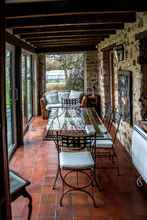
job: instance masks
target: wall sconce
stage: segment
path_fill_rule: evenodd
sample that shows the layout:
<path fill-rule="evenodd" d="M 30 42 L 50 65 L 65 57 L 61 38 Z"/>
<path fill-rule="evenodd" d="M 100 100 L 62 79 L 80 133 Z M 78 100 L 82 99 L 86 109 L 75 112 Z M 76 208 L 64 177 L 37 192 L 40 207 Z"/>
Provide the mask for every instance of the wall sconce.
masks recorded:
<path fill-rule="evenodd" d="M 123 61 L 124 59 L 124 48 L 123 44 L 121 44 L 115 47 L 116 54 L 118 61 Z"/>

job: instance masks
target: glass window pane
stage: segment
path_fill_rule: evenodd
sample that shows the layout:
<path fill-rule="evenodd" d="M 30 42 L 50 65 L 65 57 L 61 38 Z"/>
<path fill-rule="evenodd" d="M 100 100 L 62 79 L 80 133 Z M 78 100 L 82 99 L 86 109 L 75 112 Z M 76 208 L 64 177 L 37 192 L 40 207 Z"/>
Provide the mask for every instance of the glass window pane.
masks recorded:
<path fill-rule="evenodd" d="M 32 116 L 32 60 L 32 56 L 26 53 L 23 53 L 22 56 L 22 102 L 23 120 L 23 129 L 25 130 L 26 127 L 28 123 Z"/>
<path fill-rule="evenodd" d="M 32 116 L 32 76 L 31 61 L 31 56 L 27 56 L 27 119 L 30 120 Z"/>
<path fill-rule="evenodd" d="M 13 92 L 12 88 L 13 90 L 12 69 L 13 69 L 12 64 L 12 51 L 11 51 L 7 49 L 6 52 L 6 70 L 5 75 L 6 73 L 6 81 L 5 79 L 6 86 L 5 84 L 6 92 L 6 111 L 7 129 L 7 138 L 8 148 L 8 152 L 12 151 L 14 143 L 14 138 L 13 129 L 14 131 L 13 122 L 14 124 L 13 119 Z"/>

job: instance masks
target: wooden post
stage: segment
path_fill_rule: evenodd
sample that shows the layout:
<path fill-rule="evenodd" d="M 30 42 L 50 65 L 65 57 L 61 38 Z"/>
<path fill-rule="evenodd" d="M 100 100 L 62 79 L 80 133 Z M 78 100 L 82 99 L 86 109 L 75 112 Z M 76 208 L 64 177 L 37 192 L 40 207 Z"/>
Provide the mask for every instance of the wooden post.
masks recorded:
<path fill-rule="evenodd" d="M 16 46 L 15 49 L 15 94 L 16 110 L 16 121 L 18 122 L 16 126 L 17 134 L 17 146 L 23 145 L 23 127 L 22 110 L 22 97 L 21 80 L 21 48 L 18 46 Z"/>
<path fill-rule="evenodd" d="M 6 121 L 5 102 L 5 25 L 4 10 L 5 12 L 4 5 L 4 0 L 0 0 L 0 100 L 0 149 L 0 179 L 1 177 L 0 184 L 0 219 L 6 220 L 10 220 L 11 218 L 10 198 L 9 188 L 8 161 L 8 155 L 7 146 L 6 139 L 7 141 L 6 132 Z"/>
<path fill-rule="evenodd" d="M 45 80 L 45 55 L 43 54 L 38 54 L 37 71 L 37 79 L 38 95 L 38 102 L 37 100 L 38 106 L 38 115 L 41 115 L 40 100 L 40 99 L 44 93 L 45 91 L 45 84 L 44 86 Z"/>

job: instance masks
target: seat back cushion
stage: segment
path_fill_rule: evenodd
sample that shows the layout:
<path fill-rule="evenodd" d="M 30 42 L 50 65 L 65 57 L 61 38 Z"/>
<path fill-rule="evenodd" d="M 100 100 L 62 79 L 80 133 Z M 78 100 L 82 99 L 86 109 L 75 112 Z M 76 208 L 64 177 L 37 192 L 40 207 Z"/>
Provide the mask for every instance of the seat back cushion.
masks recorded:
<path fill-rule="evenodd" d="M 63 92 L 59 91 L 58 93 L 58 97 L 59 103 L 62 103 L 62 99 L 66 99 L 70 97 L 69 96 L 70 92 L 68 91 L 61 91 Z"/>
<path fill-rule="evenodd" d="M 45 95 L 45 99 L 46 97 L 47 104 L 55 104 L 59 103 L 58 96 L 58 92 L 47 92 Z"/>
<path fill-rule="evenodd" d="M 80 99 L 83 93 L 82 91 L 71 90 L 69 97 L 70 99 L 75 98 Z"/>

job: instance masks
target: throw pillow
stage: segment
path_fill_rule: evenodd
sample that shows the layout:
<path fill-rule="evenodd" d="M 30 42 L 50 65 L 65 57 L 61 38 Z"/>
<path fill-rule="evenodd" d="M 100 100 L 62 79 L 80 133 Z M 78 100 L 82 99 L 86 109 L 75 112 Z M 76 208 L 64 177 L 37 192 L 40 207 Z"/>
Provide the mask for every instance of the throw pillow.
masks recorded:
<path fill-rule="evenodd" d="M 75 98 L 80 99 L 80 98 L 83 93 L 80 91 L 71 90 L 69 97 L 70 99 Z"/>
<path fill-rule="evenodd" d="M 57 104 L 59 102 L 58 97 L 58 93 L 56 92 L 49 92 L 46 94 L 46 98 L 47 104 Z"/>
<path fill-rule="evenodd" d="M 65 99 L 69 98 L 69 96 L 70 92 L 68 91 L 64 91 L 62 92 L 58 92 L 58 97 L 59 103 L 63 103 L 62 102 L 63 97 Z"/>

